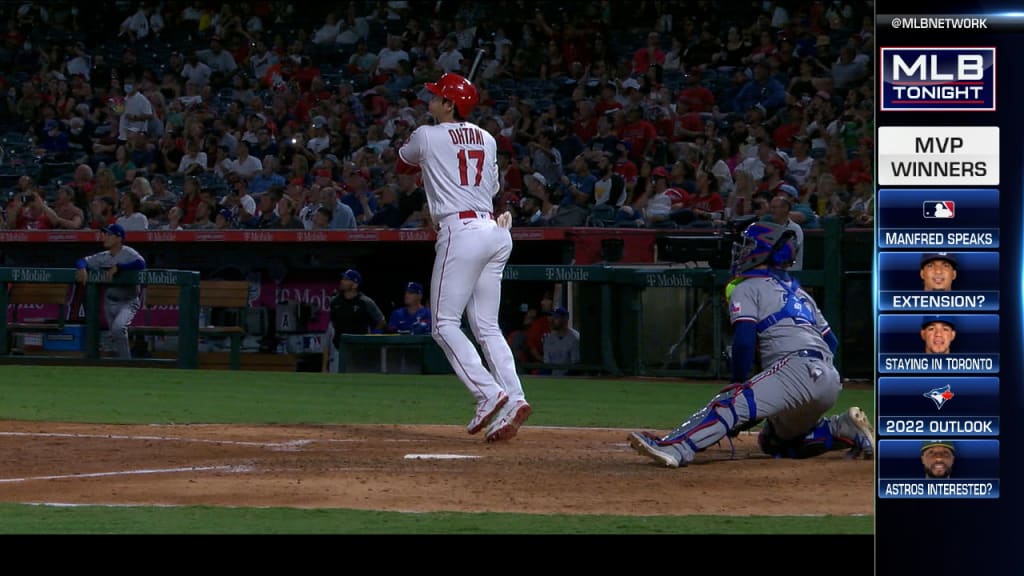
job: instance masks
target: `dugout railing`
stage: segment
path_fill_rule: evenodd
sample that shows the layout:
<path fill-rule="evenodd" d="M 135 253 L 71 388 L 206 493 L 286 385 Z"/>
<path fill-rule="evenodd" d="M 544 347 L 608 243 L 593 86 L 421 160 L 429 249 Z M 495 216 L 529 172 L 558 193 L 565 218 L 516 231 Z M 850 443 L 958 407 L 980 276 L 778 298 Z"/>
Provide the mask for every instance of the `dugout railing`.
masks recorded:
<path fill-rule="evenodd" d="M 101 361 L 100 336 L 101 286 L 108 284 L 152 286 L 175 286 L 179 288 L 178 305 L 178 345 L 176 358 L 167 360 L 146 360 L 147 364 L 168 364 L 187 369 L 198 369 L 199 307 L 200 273 L 191 271 L 153 269 L 135 272 L 120 272 L 114 280 L 108 280 L 104 271 L 90 271 L 85 286 L 84 304 L 85 314 L 85 332 L 84 353 L 78 356 L 88 360 Z M 32 326 L 27 323 L 19 323 L 8 306 L 9 299 L 15 285 L 51 285 L 64 284 L 70 286 L 76 284 L 76 270 L 67 268 L 0 268 L 0 311 L 4 312 L 0 320 L 0 352 L 5 360 L 46 362 L 53 360 L 53 356 L 23 354 L 16 356 L 10 355 L 12 331 L 8 324 L 17 324 L 18 331 L 32 333 Z M 44 322 L 47 330 L 67 324 L 65 316 Z M 139 363 L 143 361 L 131 360 L 124 362 Z"/>

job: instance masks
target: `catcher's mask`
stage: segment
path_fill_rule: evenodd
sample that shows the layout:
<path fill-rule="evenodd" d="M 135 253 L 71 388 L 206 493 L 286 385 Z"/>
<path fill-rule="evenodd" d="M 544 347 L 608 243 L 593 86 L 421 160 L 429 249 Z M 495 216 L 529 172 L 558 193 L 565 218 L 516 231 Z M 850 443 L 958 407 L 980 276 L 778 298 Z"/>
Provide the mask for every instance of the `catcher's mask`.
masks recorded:
<path fill-rule="evenodd" d="M 780 225 L 768 222 L 756 222 L 747 227 L 737 241 L 733 243 L 731 271 L 732 275 L 739 275 L 757 266 L 765 264 L 772 268 L 786 268 L 794 263 L 797 248 L 795 236 L 795 232 Z"/>

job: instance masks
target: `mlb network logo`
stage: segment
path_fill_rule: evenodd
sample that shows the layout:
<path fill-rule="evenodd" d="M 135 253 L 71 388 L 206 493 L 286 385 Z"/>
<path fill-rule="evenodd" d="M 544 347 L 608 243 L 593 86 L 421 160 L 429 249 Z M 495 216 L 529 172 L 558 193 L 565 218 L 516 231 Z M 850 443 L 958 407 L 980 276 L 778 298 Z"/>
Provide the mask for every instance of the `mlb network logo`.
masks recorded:
<path fill-rule="evenodd" d="M 996 99 L 995 47 L 907 47 L 903 48 L 881 48 L 881 111 L 996 111 Z"/>

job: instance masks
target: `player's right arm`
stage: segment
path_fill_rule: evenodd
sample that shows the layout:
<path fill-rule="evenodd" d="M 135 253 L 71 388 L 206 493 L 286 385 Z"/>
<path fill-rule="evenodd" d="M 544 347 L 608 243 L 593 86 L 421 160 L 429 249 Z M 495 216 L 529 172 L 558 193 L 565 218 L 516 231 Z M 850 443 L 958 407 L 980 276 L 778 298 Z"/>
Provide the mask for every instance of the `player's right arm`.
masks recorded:
<path fill-rule="evenodd" d="M 753 282 L 743 281 L 736 285 L 729 297 L 730 318 L 733 329 L 731 366 L 732 372 L 732 383 L 745 382 L 753 366 L 756 347 L 756 326 L 758 321 L 757 310 L 757 291 Z"/>
<path fill-rule="evenodd" d="M 411 174 L 419 171 L 421 163 L 424 157 L 424 153 L 426 146 L 426 128 L 421 126 L 414 131 L 407 142 L 401 146 L 398 152 L 398 158 L 397 169 L 399 173 Z"/>

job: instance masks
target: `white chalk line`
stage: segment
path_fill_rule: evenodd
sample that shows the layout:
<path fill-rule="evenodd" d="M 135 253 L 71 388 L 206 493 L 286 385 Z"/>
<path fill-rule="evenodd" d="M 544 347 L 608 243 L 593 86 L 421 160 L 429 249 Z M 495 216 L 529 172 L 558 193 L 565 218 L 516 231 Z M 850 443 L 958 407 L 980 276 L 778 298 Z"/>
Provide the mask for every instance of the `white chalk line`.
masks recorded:
<path fill-rule="evenodd" d="M 19 432 L 0 432 L 0 437 L 39 437 L 89 439 L 129 440 L 138 441 L 161 441 L 184 442 L 233 445 L 287 449 L 308 444 L 315 440 L 304 439 L 280 442 L 239 441 L 177 437 L 138 435 L 119 435 L 76 433 Z"/>
<path fill-rule="evenodd" d="M 0 479 L 0 484 L 9 483 L 20 483 L 34 481 L 40 481 L 107 477 L 137 475 L 163 474 L 189 472 L 224 471 L 239 473 L 250 472 L 254 468 L 246 466 L 207 466 L 205 467 L 186 467 L 155 469 L 146 469 L 74 474 L 40 476 L 17 478 L 8 478 Z"/>

